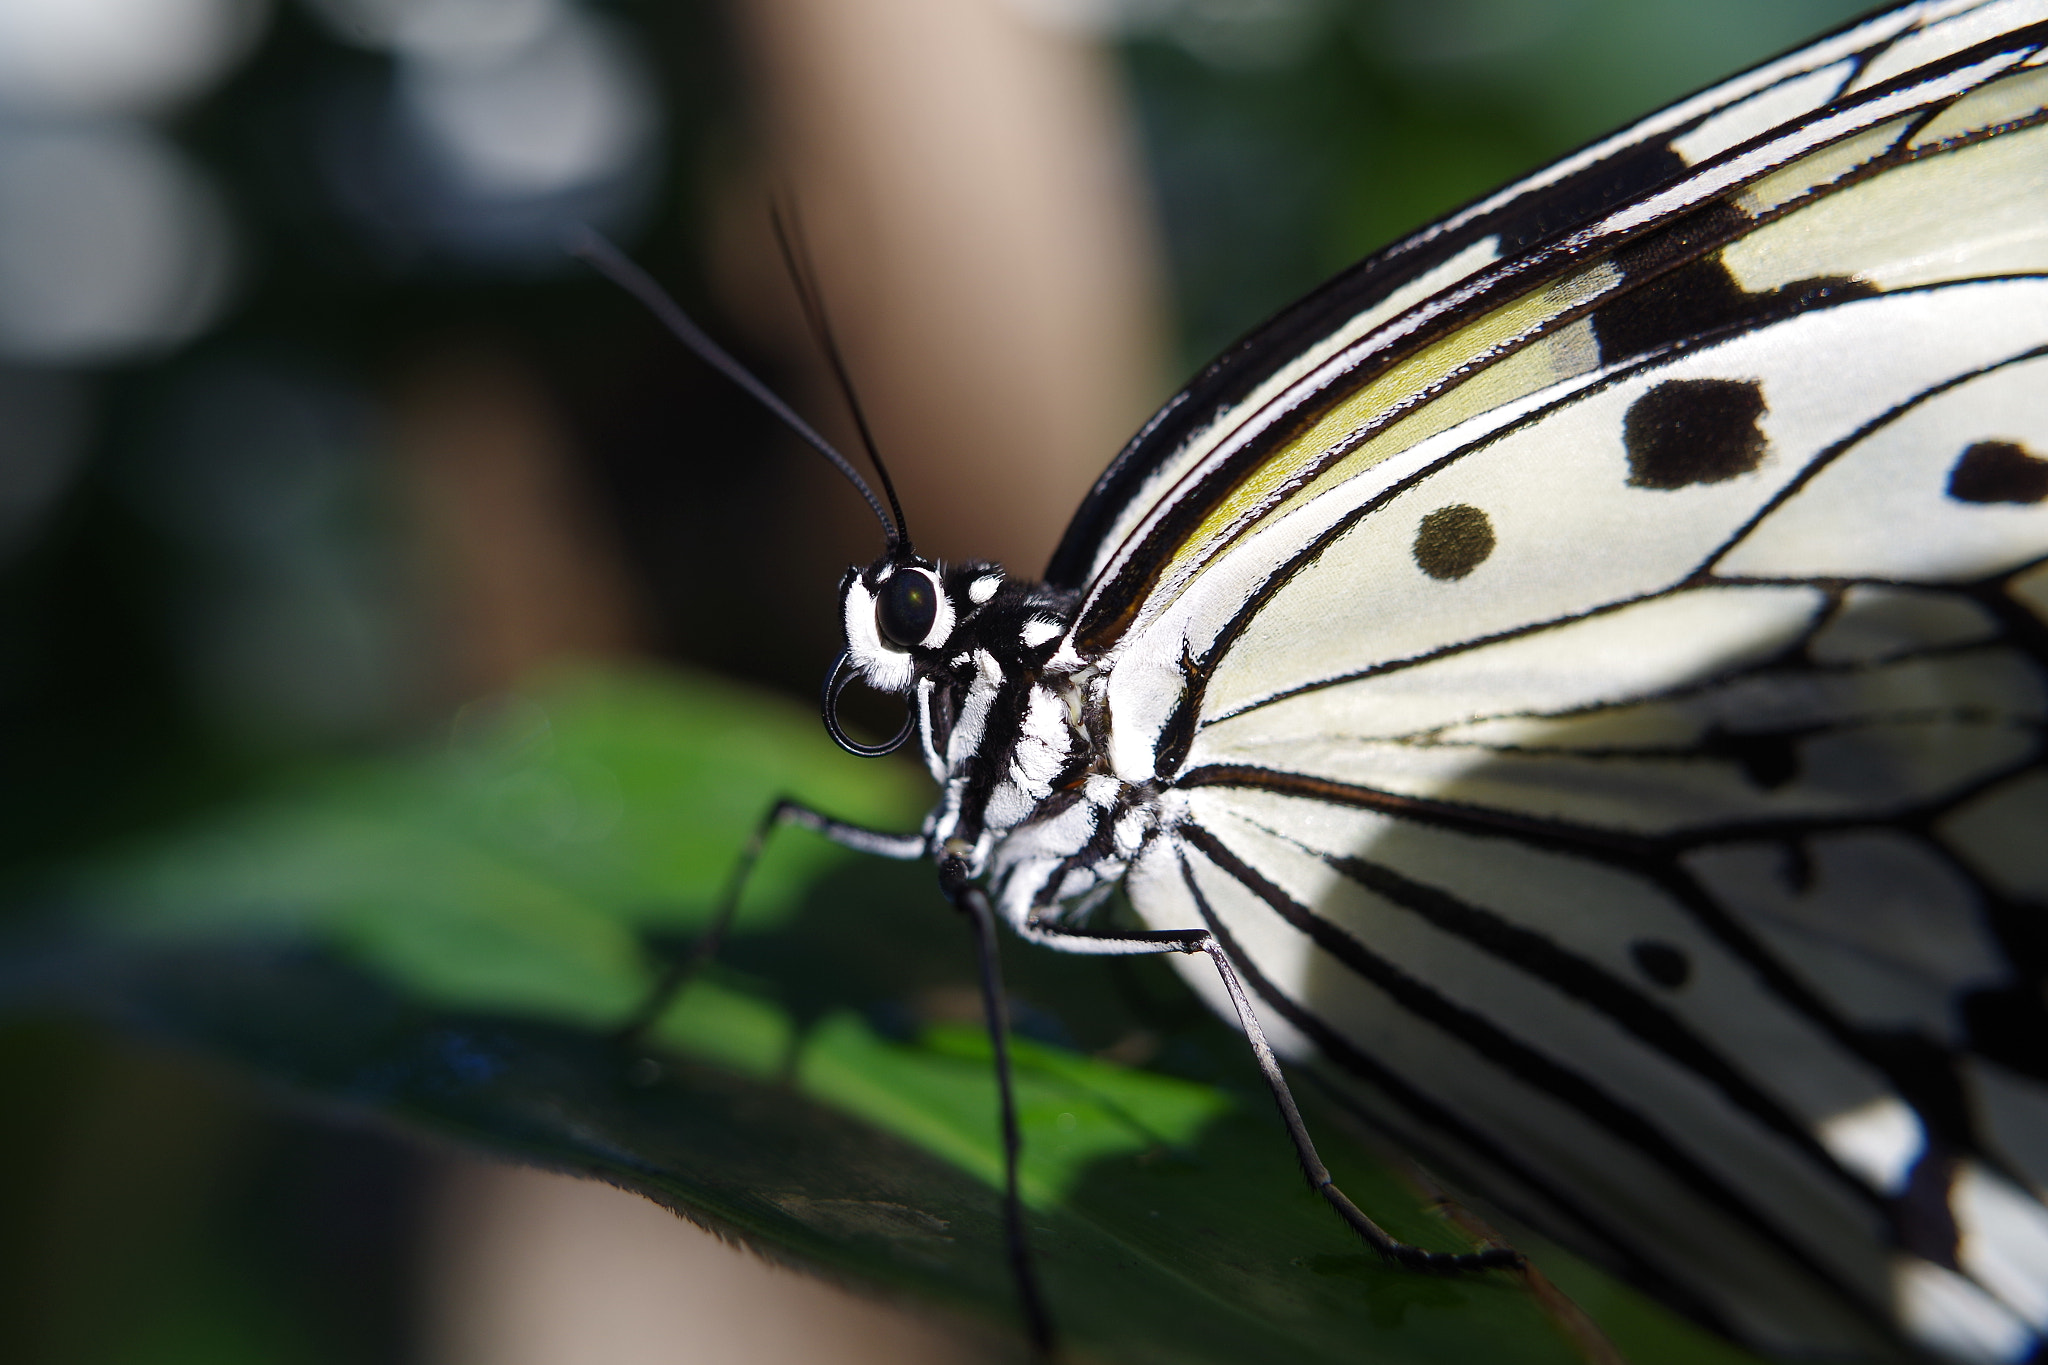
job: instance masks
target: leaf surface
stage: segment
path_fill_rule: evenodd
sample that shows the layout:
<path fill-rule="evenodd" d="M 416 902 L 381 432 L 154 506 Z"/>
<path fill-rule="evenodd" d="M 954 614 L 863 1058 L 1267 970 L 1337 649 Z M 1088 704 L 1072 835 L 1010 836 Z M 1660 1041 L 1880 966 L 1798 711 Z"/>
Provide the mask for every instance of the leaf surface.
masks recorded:
<path fill-rule="evenodd" d="M 585 671 L 546 678 L 519 696 L 468 709 L 430 751 L 315 771 L 261 799 L 77 865 L 17 896 L 44 918 L 0 972 L 0 1000 L 81 1002 L 235 1059 L 293 1086 L 511 1157 L 584 1173 L 634 1189 L 780 1258 L 869 1289 L 930 1302 L 1009 1331 L 1015 1307 L 1001 1249 L 995 1094 L 965 936 L 924 868 L 865 862 L 797 831 L 771 841 L 723 962 L 690 986 L 638 1048 L 614 1039 L 672 949 L 705 921 L 755 820 L 779 794 L 885 828 L 913 828 L 930 791 L 911 769 L 842 755 L 803 711 L 699 678 Z M 1063 957 L 1005 945 L 1018 1007 L 1017 1083 L 1026 1144 L 1024 1186 L 1049 1301 L 1076 1358 L 1144 1362 L 1572 1362 L 1588 1356 L 1515 1276 L 1421 1277 L 1378 1263 L 1306 1188 L 1239 1036 L 1201 1011 L 1160 964 Z M 1635 1360 L 1705 1365 L 1746 1360 L 1573 1261 L 1537 1247 L 1538 1258 Z M 1397 1235 L 1447 1250 L 1472 1245 L 1356 1139 L 1354 1122 L 1307 1095 L 1310 1122 L 1344 1188 Z"/>

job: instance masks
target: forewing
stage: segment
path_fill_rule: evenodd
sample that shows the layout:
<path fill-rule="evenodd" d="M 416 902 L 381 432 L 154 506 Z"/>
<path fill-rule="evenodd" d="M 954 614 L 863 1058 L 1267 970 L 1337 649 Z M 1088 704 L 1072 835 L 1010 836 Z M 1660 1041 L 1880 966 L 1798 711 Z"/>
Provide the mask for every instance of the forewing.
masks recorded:
<path fill-rule="evenodd" d="M 1979 224 L 1971 259 L 1928 258 L 1929 226 L 1948 233 L 1980 209 L 1963 190 L 1997 194 L 2013 182 L 1995 155 L 1950 159 L 2040 119 L 2046 1 L 1996 0 L 1989 4 L 1904 6 L 1685 102 L 1469 208 L 1339 276 L 1230 350 L 1156 416 L 1106 472 L 1074 521 L 1049 573 L 1056 585 L 1087 588 L 1071 641 L 1081 657 L 1108 658 L 1170 606 L 1190 582 L 1266 520 L 1457 424 L 1569 379 L 1714 332 L 1851 296 L 1927 282 L 2038 270 L 2044 246 L 2024 200 L 2005 198 L 1999 222 Z M 1935 159 L 1943 166 L 1906 175 L 1884 203 L 1851 191 Z M 1861 224 L 1853 252 L 1840 234 L 1843 219 Z M 1896 218 L 1899 199 L 1915 201 L 1913 216 Z"/>

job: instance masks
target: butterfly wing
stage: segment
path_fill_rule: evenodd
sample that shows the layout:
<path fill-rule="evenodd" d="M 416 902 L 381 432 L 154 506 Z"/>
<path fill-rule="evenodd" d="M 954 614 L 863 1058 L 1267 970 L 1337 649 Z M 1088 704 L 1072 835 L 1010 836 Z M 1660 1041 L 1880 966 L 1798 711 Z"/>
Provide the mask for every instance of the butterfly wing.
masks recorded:
<path fill-rule="evenodd" d="M 2048 34 L 2048 4 L 2005 1 L 1898 9 L 1682 105 L 1369 261 L 1226 357 L 1162 414 L 1105 475 L 1053 565 L 1089 585 L 1067 647 L 1104 669 L 1116 775 L 1162 789 L 1168 821 L 1130 873 L 1132 902 L 1156 928 L 1207 924 L 1227 943 L 1283 1043 L 1322 1054 L 1422 1156 L 1705 1321 L 1773 1350 L 1885 1355 L 1897 1338 L 1957 1359 L 2027 1359 L 2048 1320 L 2048 1013 L 2043 1010 L 2048 790 L 2040 737 L 2048 696 Z"/>

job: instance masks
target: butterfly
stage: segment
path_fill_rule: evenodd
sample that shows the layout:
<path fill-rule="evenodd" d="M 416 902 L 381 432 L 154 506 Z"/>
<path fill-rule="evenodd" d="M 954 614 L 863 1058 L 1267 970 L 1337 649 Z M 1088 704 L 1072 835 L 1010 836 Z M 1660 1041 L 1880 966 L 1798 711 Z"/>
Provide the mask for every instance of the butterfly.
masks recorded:
<path fill-rule="evenodd" d="M 1515 1265 L 1505 1247 L 1450 1257 L 1397 1244 L 1329 1182 L 1277 1060 L 1314 1058 L 1372 1119 L 1457 1183 L 1734 1340 L 1771 1353 L 1844 1359 L 2034 1360 L 2048 1347 L 2048 365 L 2048 0 L 1940 1 L 1888 10 L 1662 111 L 1389 247 L 1323 285 L 1213 361 L 1119 452 L 1077 512 L 1042 581 L 919 556 L 883 469 L 883 496 L 667 304 L 669 322 L 841 466 L 884 527 L 884 553 L 840 582 L 844 647 L 825 686 L 825 723 L 845 748 L 878 754 L 912 741 L 943 793 L 920 832 L 870 832 L 786 802 L 770 816 L 873 854 L 935 861 L 944 892 L 978 929 L 998 1070 L 1005 1068 L 995 926 L 1068 953 L 1171 954 L 1197 992 L 1248 1034 L 1312 1183 L 1373 1247 L 1425 1269 Z M 909 702 L 895 742 L 861 746 L 837 722 L 839 695 L 854 681 Z M 1017 1126 L 1004 1088 L 1013 1263 L 1034 1335 L 1050 1337 L 1013 1190 Z"/>

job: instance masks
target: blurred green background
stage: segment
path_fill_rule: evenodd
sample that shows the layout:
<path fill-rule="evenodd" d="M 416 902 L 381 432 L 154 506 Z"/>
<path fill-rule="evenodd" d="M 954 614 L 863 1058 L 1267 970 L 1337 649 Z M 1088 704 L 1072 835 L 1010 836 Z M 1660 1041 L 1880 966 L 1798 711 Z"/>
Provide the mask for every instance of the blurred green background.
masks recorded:
<path fill-rule="evenodd" d="M 16 888 L 329 763 L 422 742 L 460 705 L 559 652 L 684 663 L 805 699 L 832 651 L 832 560 L 857 513 L 768 422 L 557 248 L 563 226 L 587 220 L 612 233 L 773 384 L 809 396 L 811 360 L 755 315 L 759 184 L 777 181 L 774 103 L 758 94 L 762 24 L 747 5 L 644 0 L 0 0 L 0 807 L 0 862 Z M 1333 270 L 1505 180 L 1666 101 L 1846 20 L 1862 7 L 1825 0 L 978 0 L 1106 58 L 1167 311 L 1162 375 L 1179 376 Z M 397 1361 L 417 1358 L 412 1263 L 429 1164 L 405 1139 L 268 1105 L 203 1065 L 73 1021 L 14 1013 L 0 1032 L 7 1119 L 0 1127 L 0 1314 L 12 1359 L 58 1362 Z M 35 995 L 18 970 L 0 975 L 0 1004 Z"/>

